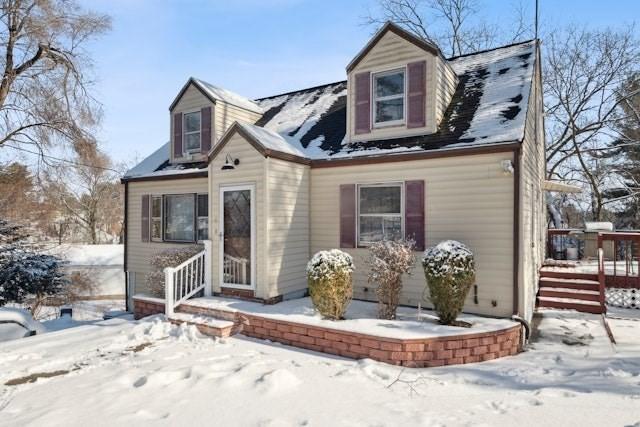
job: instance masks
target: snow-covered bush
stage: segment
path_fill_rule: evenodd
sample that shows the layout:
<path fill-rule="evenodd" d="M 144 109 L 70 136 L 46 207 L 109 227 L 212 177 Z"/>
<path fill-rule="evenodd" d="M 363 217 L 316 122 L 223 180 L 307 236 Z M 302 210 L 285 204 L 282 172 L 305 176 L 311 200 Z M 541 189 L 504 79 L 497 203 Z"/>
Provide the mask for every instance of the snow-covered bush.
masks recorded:
<path fill-rule="evenodd" d="M 378 317 L 382 319 L 387 319 L 391 320 L 396 318 L 396 312 L 399 302 L 399 298 L 402 287 L 402 274 L 410 274 L 412 266 L 415 262 L 415 256 L 413 250 L 415 246 L 415 242 L 410 240 L 386 241 L 387 240 L 373 243 L 369 248 L 369 258 L 368 263 L 371 268 L 368 279 L 369 283 L 377 286 L 376 291 L 378 299 Z"/>
<path fill-rule="evenodd" d="M 161 298 L 165 298 L 165 278 L 164 269 L 167 267 L 176 267 L 193 256 L 202 251 L 203 247 L 199 245 L 190 245 L 184 247 L 167 249 L 154 254 L 151 259 L 151 264 L 153 271 L 146 276 L 146 283 L 153 296 Z"/>
<path fill-rule="evenodd" d="M 37 252 L 36 248 L 32 247 L 26 243 L 27 237 L 22 227 L 11 224 L 4 220 L 0 220 L 0 306 L 10 303 L 24 304 L 28 305 L 33 317 L 37 317 L 40 308 L 52 297 L 60 297 L 69 283 L 62 270 L 63 261 L 54 256 Z"/>
<path fill-rule="evenodd" d="M 351 300 L 353 291 L 352 286 L 352 273 L 354 269 L 353 260 L 350 255 L 337 249 L 327 251 L 320 251 L 314 255 L 307 265 L 307 273 L 310 297 L 316 309 L 325 317 L 334 320 L 342 319 Z"/>
<path fill-rule="evenodd" d="M 457 241 L 447 240 L 427 249 L 424 254 L 422 262 L 431 300 L 442 324 L 454 324 L 457 317 L 462 311 L 468 293 L 475 281 L 475 266 L 473 253 L 467 246 Z"/>

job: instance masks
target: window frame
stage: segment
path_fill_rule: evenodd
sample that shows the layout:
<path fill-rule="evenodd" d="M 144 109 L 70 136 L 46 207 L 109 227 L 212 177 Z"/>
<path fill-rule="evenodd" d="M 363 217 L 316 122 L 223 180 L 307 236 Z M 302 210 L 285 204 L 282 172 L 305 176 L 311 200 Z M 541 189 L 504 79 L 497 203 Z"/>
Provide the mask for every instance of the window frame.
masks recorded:
<path fill-rule="evenodd" d="M 163 242 L 178 243 L 193 243 L 197 242 L 197 225 L 196 221 L 197 207 L 196 205 L 197 201 L 196 193 L 171 193 L 163 195 L 163 226 L 162 230 L 163 238 Z M 194 212 L 193 219 L 192 223 L 194 228 L 194 232 L 193 239 L 189 240 L 182 240 L 168 239 L 166 236 L 166 213 L 167 211 L 166 206 L 168 202 L 168 196 L 192 196 L 192 200 L 194 204 Z"/>
<path fill-rule="evenodd" d="M 187 111 L 183 112 L 182 117 L 183 122 L 182 125 L 183 155 L 196 154 L 200 153 L 202 150 L 202 110 L 194 110 L 192 111 Z M 192 114 L 199 114 L 199 128 L 197 131 L 193 131 L 187 132 L 187 115 Z M 198 134 L 198 139 L 199 143 L 197 149 L 187 149 L 187 135 Z"/>
<path fill-rule="evenodd" d="M 374 128 L 383 128 L 389 126 L 393 126 L 404 125 L 406 122 L 407 108 L 407 66 L 379 71 L 371 73 L 371 103 L 371 122 Z M 376 92 L 377 78 L 398 73 L 400 72 L 403 74 L 403 90 L 402 94 L 378 97 Z M 376 118 L 377 102 L 380 101 L 398 99 L 403 98 L 402 119 L 387 121 L 377 121 Z"/>
<path fill-rule="evenodd" d="M 376 242 L 377 241 L 362 241 L 360 236 L 361 224 L 361 216 L 374 217 L 395 217 L 400 216 L 401 224 L 401 237 L 404 238 L 405 234 L 405 186 L 403 181 L 390 181 L 392 182 L 370 183 L 366 183 L 356 184 L 356 247 L 367 247 Z M 396 187 L 400 188 L 400 214 L 361 214 L 360 209 L 361 200 L 360 196 L 362 188 L 372 188 L 375 187 Z"/>
<path fill-rule="evenodd" d="M 151 205 L 150 208 L 150 241 L 155 242 L 164 242 L 164 195 L 150 194 L 150 200 Z M 160 217 L 153 216 L 153 204 L 156 199 L 160 199 Z M 154 237 L 153 232 L 153 225 L 156 220 L 160 220 L 160 237 Z"/>
<path fill-rule="evenodd" d="M 196 242 L 201 242 L 209 239 L 209 213 L 210 209 L 209 202 L 209 193 L 196 193 L 195 198 L 195 222 Z M 207 216 L 200 216 L 198 211 L 199 205 L 199 196 L 207 196 Z M 200 238 L 199 231 L 199 220 L 202 218 L 207 218 L 207 237 L 203 239 Z"/>

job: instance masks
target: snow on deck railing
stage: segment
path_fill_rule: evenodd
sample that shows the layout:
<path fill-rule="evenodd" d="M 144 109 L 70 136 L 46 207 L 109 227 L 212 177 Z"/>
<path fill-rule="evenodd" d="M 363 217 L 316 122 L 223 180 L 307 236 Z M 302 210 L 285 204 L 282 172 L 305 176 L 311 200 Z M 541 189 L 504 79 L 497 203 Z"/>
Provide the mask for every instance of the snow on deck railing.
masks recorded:
<path fill-rule="evenodd" d="M 176 307 L 202 290 L 204 291 L 205 296 L 209 296 L 211 292 L 210 267 L 211 253 L 211 241 L 207 240 L 203 242 L 205 249 L 201 252 L 197 254 L 175 267 L 168 267 L 164 269 L 165 277 L 165 312 L 167 316 L 172 315 Z"/>

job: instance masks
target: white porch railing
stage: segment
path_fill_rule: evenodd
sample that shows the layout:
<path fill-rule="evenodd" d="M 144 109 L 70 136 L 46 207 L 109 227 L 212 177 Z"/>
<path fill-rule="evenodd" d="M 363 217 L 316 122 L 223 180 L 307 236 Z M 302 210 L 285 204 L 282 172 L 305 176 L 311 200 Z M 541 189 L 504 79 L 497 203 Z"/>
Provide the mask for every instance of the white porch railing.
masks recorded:
<path fill-rule="evenodd" d="M 195 255 L 176 267 L 168 267 L 164 269 L 165 277 L 165 314 L 168 316 L 173 314 L 176 307 L 203 289 L 205 296 L 211 296 L 211 277 L 210 279 L 212 248 L 211 240 L 203 241 L 205 248 L 203 251 Z"/>
<path fill-rule="evenodd" d="M 244 258 L 239 258 L 235 257 L 225 254 L 224 256 L 223 267 L 224 283 L 243 284 L 247 284 L 247 268 L 248 260 Z"/>

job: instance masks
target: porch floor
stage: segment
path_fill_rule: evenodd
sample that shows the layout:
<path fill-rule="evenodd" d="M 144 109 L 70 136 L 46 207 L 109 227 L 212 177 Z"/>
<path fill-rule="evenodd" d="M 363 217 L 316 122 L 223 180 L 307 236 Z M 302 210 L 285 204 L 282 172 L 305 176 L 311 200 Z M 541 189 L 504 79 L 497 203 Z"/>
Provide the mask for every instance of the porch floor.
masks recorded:
<path fill-rule="evenodd" d="M 598 260 L 578 260 L 574 261 L 562 260 L 551 260 L 549 259 L 545 261 L 542 271 L 559 272 L 568 272 L 582 274 L 598 274 Z M 604 265 L 605 269 L 605 275 L 610 276 L 614 276 L 614 271 L 616 276 L 626 276 L 626 266 L 624 261 L 605 261 Z M 637 277 L 640 267 L 638 261 L 634 261 L 630 263 L 629 274 L 630 277 Z"/>

